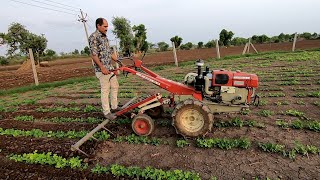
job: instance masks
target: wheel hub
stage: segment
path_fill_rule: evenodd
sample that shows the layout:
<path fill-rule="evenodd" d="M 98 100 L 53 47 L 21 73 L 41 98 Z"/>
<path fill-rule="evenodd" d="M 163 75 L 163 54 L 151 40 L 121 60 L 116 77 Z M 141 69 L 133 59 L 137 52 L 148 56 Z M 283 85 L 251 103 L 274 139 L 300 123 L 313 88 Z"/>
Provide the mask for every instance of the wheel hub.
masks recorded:
<path fill-rule="evenodd" d="M 138 133 L 143 135 L 148 133 L 149 132 L 151 127 L 149 125 L 147 121 L 146 123 L 146 121 L 142 119 L 138 119 L 134 124 L 134 127 L 135 129 Z"/>
<path fill-rule="evenodd" d="M 200 130 L 204 125 L 204 118 L 202 114 L 198 111 L 193 109 L 190 109 L 185 111 L 181 113 L 182 125 L 184 128 L 191 132 L 196 132 Z"/>

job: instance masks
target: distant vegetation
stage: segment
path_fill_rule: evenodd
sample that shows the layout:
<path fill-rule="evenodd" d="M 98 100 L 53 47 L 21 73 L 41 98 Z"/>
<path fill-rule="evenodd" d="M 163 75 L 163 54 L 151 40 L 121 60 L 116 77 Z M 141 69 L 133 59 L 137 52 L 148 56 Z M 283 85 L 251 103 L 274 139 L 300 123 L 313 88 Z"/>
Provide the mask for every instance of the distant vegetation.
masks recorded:
<path fill-rule="evenodd" d="M 85 57 L 89 56 L 90 50 L 88 46 L 81 50 L 76 49 L 72 52 L 67 53 L 63 52 L 57 54 L 53 49 L 47 49 L 47 40 L 44 35 L 37 35 L 32 33 L 19 23 L 12 23 L 9 27 L 7 33 L 0 33 L 1 43 L 8 46 L 6 57 L 0 56 L 0 65 L 6 65 L 20 63 L 27 58 L 28 49 L 32 48 L 35 55 L 35 59 L 41 61 L 47 61 L 57 59 Z M 147 42 L 147 29 L 143 24 L 131 26 L 130 21 L 123 17 L 114 17 L 112 21 L 114 28 L 113 32 L 120 41 L 120 53 L 125 56 L 134 53 L 139 53 L 148 52 L 149 53 L 167 51 L 171 45 L 163 41 L 156 43 Z M 264 34 L 260 35 L 254 35 L 250 37 L 253 44 L 273 43 L 292 42 L 294 38 L 294 34 L 288 34 L 280 33 L 279 35 L 270 37 Z M 249 38 L 238 37 L 234 37 L 235 33 L 226 29 L 222 29 L 219 34 L 219 46 L 238 46 L 246 44 Z M 187 42 L 183 44 L 183 38 L 176 35 L 169 39 L 175 44 L 175 48 L 183 50 L 188 50 L 198 48 L 213 48 L 216 44 L 216 40 L 212 39 L 207 42 L 198 42 L 196 45 L 191 42 Z M 315 32 L 313 33 L 305 32 L 297 35 L 299 39 L 311 40 L 320 39 L 320 34 Z"/>

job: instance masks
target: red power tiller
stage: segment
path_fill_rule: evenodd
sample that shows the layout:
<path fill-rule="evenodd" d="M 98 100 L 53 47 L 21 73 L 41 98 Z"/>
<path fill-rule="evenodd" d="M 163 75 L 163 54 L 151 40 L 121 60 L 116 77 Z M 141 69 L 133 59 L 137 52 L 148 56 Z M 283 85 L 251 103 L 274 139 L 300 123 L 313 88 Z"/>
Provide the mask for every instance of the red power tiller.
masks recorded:
<path fill-rule="evenodd" d="M 135 133 L 140 136 L 148 136 L 154 131 L 154 120 L 144 112 L 148 110 L 155 110 L 154 112 L 162 114 L 163 105 L 168 105 L 174 109 L 172 113 L 172 124 L 175 128 L 177 133 L 187 137 L 197 137 L 206 135 L 211 130 L 213 122 L 213 113 L 232 112 L 239 112 L 248 108 L 252 97 L 256 101 L 257 95 L 255 95 L 255 91 L 258 86 L 258 77 L 254 74 L 250 74 L 238 71 L 235 72 L 223 70 L 216 70 L 210 71 L 207 66 L 203 72 L 204 61 L 200 60 L 196 61 L 197 73 L 188 73 L 184 79 L 184 84 L 167 79 L 160 76 L 142 65 L 142 61 L 138 59 L 129 58 L 118 59 L 117 62 L 121 68 L 114 69 L 113 73 L 117 74 L 118 70 L 124 73 L 131 73 L 156 85 L 170 92 L 169 98 L 163 98 L 161 94 L 157 93 L 136 101 L 136 97 L 131 100 L 122 106 L 121 110 L 115 113 L 116 116 L 120 116 L 134 109 L 139 108 L 138 114 L 134 114 L 132 122 L 132 128 Z M 84 137 L 71 147 L 72 151 L 77 150 L 85 154 L 79 147 L 90 138 L 94 139 L 93 134 L 99 130 L 104 129 L 108 131 L 105 126 L 110 120 L 106 119 Z M 129 66 L 125 66 L 120 60 L 129 59 L 133 61 L 133 65 Z M 137 71 L 139 68 L 141 72 Z"/>

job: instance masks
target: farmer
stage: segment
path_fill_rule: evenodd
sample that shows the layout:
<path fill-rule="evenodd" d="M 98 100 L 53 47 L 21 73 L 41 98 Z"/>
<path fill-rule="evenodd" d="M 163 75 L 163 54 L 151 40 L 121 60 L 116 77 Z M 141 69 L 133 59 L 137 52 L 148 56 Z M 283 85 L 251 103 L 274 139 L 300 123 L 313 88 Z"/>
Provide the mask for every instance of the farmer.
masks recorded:
<path fill-rule="evenodd" d="M 115 61 L 118 58 L 117 53 L 112 50 L 109 44 L 109 41 L 106 34 L 108 29 L 108 22 L 103 18 L 98 18 L 95 23 L 96 31 L 90 35 L 89 40 L 89 44 L 91 52 L 91 57 L 93 60 L 93 65 L 95 69 L 95 76 L 99 79 L 101 88 L 101 99 L 102 107 L 105 118 L 112 120 L 117 117 L 112 113 L 119 110 L 117 97 L 119 85 L 117 79 L 116 75 L 110 72 L 113 68 L 111 63 L 111 59 Z M 109 96 L 111 91 L 111 109 L 110 111 Z"/>

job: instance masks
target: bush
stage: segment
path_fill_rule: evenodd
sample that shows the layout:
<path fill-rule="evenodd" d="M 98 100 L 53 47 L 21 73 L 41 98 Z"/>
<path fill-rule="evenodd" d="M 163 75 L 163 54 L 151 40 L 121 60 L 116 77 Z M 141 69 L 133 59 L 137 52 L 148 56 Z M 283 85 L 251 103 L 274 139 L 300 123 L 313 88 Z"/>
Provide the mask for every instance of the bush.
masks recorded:
<path fill-rule="evenodd" d="M 8 59 L 4 58 L 6 57 L 0 56 L 0 64 L 3 65 L 8 65 L 9 63 Z"/>

